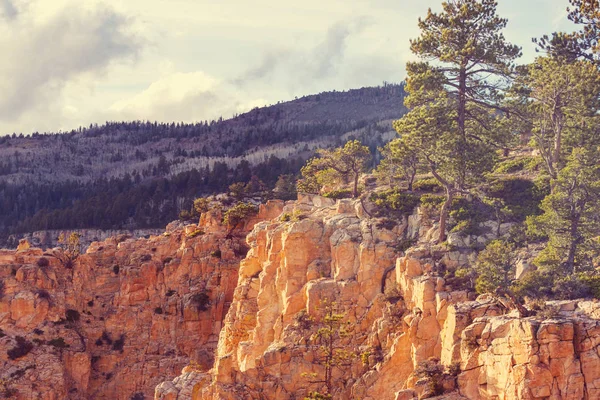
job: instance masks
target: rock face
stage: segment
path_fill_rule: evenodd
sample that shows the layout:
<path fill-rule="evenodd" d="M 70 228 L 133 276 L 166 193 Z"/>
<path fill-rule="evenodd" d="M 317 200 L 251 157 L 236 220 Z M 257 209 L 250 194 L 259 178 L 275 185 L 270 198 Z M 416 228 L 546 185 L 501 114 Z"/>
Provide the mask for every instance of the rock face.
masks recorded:
<path fill-rule="evenodd" d="M 170 225 L 163 234 L 145 239 L 113 238 L 93 243 L 71 270 L 62 266 L 53 249 L 45 253 L 23 242 L 18 251 L 0 251 L 0 395 L 22 399 L 132 399 L 150 398 L 170 400 L 301 399 L 316 391 L 329 391 L 335 399 L 396 400 L 428 398 L 459 399 L 600 399 L 600 303 L 592 301 L 554 302 L 552 319 L 536 317 L 521 318 L 492 297 L 471 294 L 447 271 L 472 264 L 476 253 L 470 248 L 455 250 L 429 244 L 438 228 L 419 211 L 399 222 L 370 217 L 370 204 L 349 200 L 335 201 L 316 196 L 303 196 L 296 202 L 270 202 L 262 206 L 258 216 L 233 232 L 222 226 L 219 212 L 204 213 L 198 225 Z"/>
<path fill-rule="evenodd" d="M 237 286 L 219 338 L 214 367 L 209 371 L 185 369 L 181 377 L 157 385 L 155 399 L 301 399 L 313 391 L 324 391 L 329 383 L 334 399 L 406 399 L 427 398 L 442 393 L 444 399 L 566 399 L 599 398 L 600 361 L 598 357 L 600 304 L 588 301 L 560 303 L 561 311 L 555 319 L 519 318 L 490 296 L 475 297 L 444 278 L 446 269 L 469 265 L 475 259 L 472 250 L 452 251 L 426 244 L 436 227 L 420 224 L 417 213 L 395 227 L 370 217 L 360 202 L 337 201 L 307 196 L 283 210 L 296 218 L 282 218 L 258 223 L 247 237 L 250 250 L 240 265 Z M 315 334 L 324 328 L 331 301 L 342 321 L 334 327 L 348 332 L 335 342 L 333 353 L 347 355 L 343 362 L 333 362 L 329 382 L 320 342 L 315 341 Z M 408 239 L 422 240 L 403 254 L 397 248 Z M 438 375 L 423 373 L 424 366 L 437 366 Z"/>
<path fill-rule="evenodd" d="M 170 226 L 164 234 L 144 239 L 111 238 L 104 241 L 92 243 L 87 252 L 79 257 L 73 269 L 64 268 L 51 250 L 46 253 L 39 249 L 22 246 L 20 251 L 0 251 L 0 391 L 20 399 L 115 399 L 150 398 L 157 383 L 176 375 L 188 364 L 199 370 L 208 369 L 212 364 L 222 323 L 232 300 L 237 281 L 239 262 L 248 251 L 243 238 L 256 221 L 279 215 L 284 203 L 272 202 L 261 207 L 260 215 L 245 226 L 232 233 L 220 224 L 220 214 L 204 214 L 199 225 Z"/>

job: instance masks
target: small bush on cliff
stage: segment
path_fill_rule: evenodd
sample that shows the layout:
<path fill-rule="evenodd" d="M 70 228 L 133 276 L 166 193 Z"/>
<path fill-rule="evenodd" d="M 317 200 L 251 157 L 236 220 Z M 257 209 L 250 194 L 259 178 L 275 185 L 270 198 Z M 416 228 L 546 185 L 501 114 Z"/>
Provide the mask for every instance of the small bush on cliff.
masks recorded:
<path fill-rule="evenodd" d="M 141 392 L 137 392 L 131 396 L 130 400 L 143 400 L 145 399 L 145 395 Z"/>
<path fill-rule="evenodd" d="M 506 291 L 510 289 L 515 275 L 516 263 L 517 259 L 514 253 L 514 245 L 500 240 L 494 240 L 487 245 L 485 249 L 478 256 L 475 268 L 477 272 L 476 289 L 478 293 L 493 293 L 499 287 Z"/>
<path fill-rule="evenodd" d="M 64 340 L 64 338 L 60 337 L 59 337 L 48 341 L 48 343 L 47 344 L 59 349 L 62 349 L 70 347 Z"/>
<path fill-rule="evenodd" d="M 435 358 L 431 358 L 427 360 L 420 362 L 415 370 L 415 375 L 419 380 L 417 384 L 421 383 L 426 385 L 426 389 L 421 398 L 434 397 L 443 393 L 443 388 L 441 384 L 444 374 L 444 367 L 440 364 L 438 359 Z"/>
<path fill-rule="evenodd" d="M 61 252 L 55 256 L 61 261 L 63 267 L 70 269 L 74 267 L 75 262 L 79 257 L 81 253 L 80 235 L 76 233 L 72 233 L 68 236 L 62 234 L 59 236 L 58 241 L 59 247 L 61 248 Z"/>
<path fill-rule="evenodd" d="M 121 334 L 119 338 L 113 342 L 112 349 L 116 351 L 118 351 L 122 353 L 123 351 L 125 340 L 125 335 L 123 334 Z"/>
<path fill-rule="evenodd" d="M 49 265 L 49 261 L 48 259 L 44 257 L 40 257 L 37 261 L 37 263 L 38 267 L 42 268 L 50 266 Z"/>
<path fill-rule="evenodd" d="M 193 295 L 190 299 L 192 305 L 196 307 L 198 311 L 202 312 L 207 311 L 210 304 L 210 298 L 206 290 L 204 290 L 200 292 Z"/>
<path fill-rule="evenodd" d="M 0 280 L 0 299 L 4 296 L 4 292 L 5 284 L 3 280 Z"/>
<path fill-rule="evenodd" d="M 398 217 L 409 215 L 412 213 L 419 203 L 419 196 L 411 193 L 403 192 L 396 190 L 389 190 L 384 192 L 374 193 L 371 195 L 370 200 L 379 208 L 375 211 L 376 216 L 387 216 L 394 215 Z"/>
<path fill-rule="evenodd" d="M 69 309 L 67 310 L 66 311 L 66 320 L 69 322 L 78 322 L 80 319 L 80 314 L 77 310 Z"/>
<path fill-rule="evenodd" d="M 242 222 L 249 217 L 255 215 L 258 211 L 258 209 L 254 204 L 240 202 L 225 212 L 223 219 L 223 223 L 228 226 L 231 232 Z"/>
<path fill-rule="evenodd" d="M 28 354 L 34 348 L 33 344 L 21 336 L 16 336 L 15 338 L 16 342 L 16 346 L 8 350 L 7 354 L 10 360 L 15 360 L 24 356 Z"/>
<path fill-rule="evenodd" d="M 416 180 L 413 184 L 413 189 L 417 191 L 432 192 L 439 193 L 444 190 L 443 186 L 434 178 L 428 178 Z"/>
<path fill-rule="evenodd" d="M 340 372 L 344 375 L 358 356 L 348 345 L 347 338 L 351 336 L 352 327 L 338 303 L 323 299 L 319 305 L 319 311 L 323 315 L 319 318 L 315 318 L 311 325 L 315 330 L 308 340 L 308 349 L 314 353 L 313 362 L 321 367 L 321 373 L 306 373 L 302 375 L 312 384 L 318 385 L 318 391 L 312 392 L 307 399 L 331 399 L 333 394 L 336 383 L 333 377 L 335 372 Z"/>

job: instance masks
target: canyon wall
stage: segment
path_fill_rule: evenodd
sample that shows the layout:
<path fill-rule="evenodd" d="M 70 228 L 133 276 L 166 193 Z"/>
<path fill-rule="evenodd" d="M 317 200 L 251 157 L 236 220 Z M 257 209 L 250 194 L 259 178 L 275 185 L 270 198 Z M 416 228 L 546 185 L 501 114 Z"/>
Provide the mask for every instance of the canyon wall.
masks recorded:
<path fill-rule="evenodd" d="M 180 226 L 173 223 L 163 234 L 146 239 L 114 238 L 92 243 L 87 252 L 79 257 L 71 269 L 60 262 L 60 249 L 44 251 L 24 245 L 19 251 L 0 251 L 0 394 L 19 399 L 134 399 L 152 398 L 155 385 L 168 377 L 176 376 L 186 364 L 208 369 L 212 365 L 219 334 L 236 286 L 239 263 L 248 250 L 244 240 L 246 233 L 259 219 L 272 218 L 281 212 L 282 203 L 273 202 L 262 206 L 258 216 L 233 232 L 222 226 L 220 212 L 204 214 L 199 225 Z"/>
<path fill-rule="evenodd" d="M 334 399 L 395 400 L 437 397 L 447 399 L 591 399 L 600 397 L 600 303 L 590 300 L 551 302 L 552 315 L 524 316 L 506 299 L 472 293 L 453 271 L 473 264 L 477 252 L 462 238 L 452 235 L 452 245 L 433 245 L 437 225 L 419 210 L 399 220 L 373 217 L 375 207 L 367 201 L 331 200 L 316 196 L 302 196 L 295 202 L 273 201 L 261 206 L 259 215 L 233 231 L 222 226 L 218 210 L 203 215 L 198 225 L 171 224 L 163 234 L 137 240 L 122 236 L 93 243 L 70 269 L 60 262 L 60 249 L 41 250 L 24 245 L 17 251 L 0 251 L 0 396 L 21 399 L 162 399 L 167 400 L 300 399 L 329 391 Z M 468 238 L 473 243 L 489 240 L 507 230 L 493 227 L 482 237 Z"/>
<path fill-rule="evenodd" d="M 176 380 L 160 383 L 154 398 L 168 400 L 197 399 L 300 399 L 329 391 L 335 399 L 391 400 L 429 398 L 438 395 L 446 399 L 568 399 L 597 398 L 600 379 L 600 360 L 598 356 L 600 304 L 594 301 L 553 302 L 556 314 L 550 318 L 520 316 L 507 300 L 468 292 L 449 271 L 472 264 L 476 253 L 472 248 L 450 248 L 431 244 L 437 228 L 416 212 L 398 225 L 369 216 L 369 204 L 348 200 L 334 201 L 306 195 L 295 203 L 286 205 L 284 217 L 258 223 L 247 237 L 250 250 L 240 266 L 237 286 L 219 338 L 215 363 L 210 372 L 187 367 Z M 329 349 L 323 347 L 327 342 L 327 327 L 333 327 L 335 339 Z M 408 241 L 413 245 L 407 250 L 400 248 Z"/>

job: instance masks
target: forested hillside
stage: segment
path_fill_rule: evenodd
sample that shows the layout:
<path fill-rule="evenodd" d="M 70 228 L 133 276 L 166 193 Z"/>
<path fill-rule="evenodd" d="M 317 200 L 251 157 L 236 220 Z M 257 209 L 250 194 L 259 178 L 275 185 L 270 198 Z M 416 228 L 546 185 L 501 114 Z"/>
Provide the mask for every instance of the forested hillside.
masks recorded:
<path fill-rule="evenodd" d="M 108 122 L 102 126 L 93 125 L 64 133 L 34 133 L 30 136 L 14 134 L 0 138 L 0 235 L 47 229 L 82 228 L 138 228 L 161 227 L 177 217 L 180 211 L 189 209 L 194 198 L 204 194 L 222 192 L 235 182 L 249 182 L 253 175 L 268 187 L 273 187 L 280 175 L 295 174 L 316 148 L 339 145 L 349 138 L 357 138 L 374 150 L 393 137 L 391 122 L 404 114 L 404 85 L 385 85 L 381 87 L 364 88 L 342 92 L 327 92 L 252 110 L 228 120 L 206 121 L 193 124 L 145 122 Z"/>

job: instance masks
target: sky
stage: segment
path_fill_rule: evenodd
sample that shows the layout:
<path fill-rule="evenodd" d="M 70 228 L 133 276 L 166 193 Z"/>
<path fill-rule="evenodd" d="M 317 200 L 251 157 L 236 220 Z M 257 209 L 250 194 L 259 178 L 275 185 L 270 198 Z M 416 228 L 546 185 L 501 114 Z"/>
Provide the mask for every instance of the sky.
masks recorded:
<path fill-rule="evenodd" d="M 191 122 L 228 117 L 253 108 L 323 91 L 347 89 L 402 81 L 405 77 L 404 63 L 415 59 L 409 49 L 409 39 L 418 36 L 417 18 L 426 14 L 428 8 L 441 10 L 441 0 L 68 0 L 0 0 L 0 104 L 0 134 L 62 131 L 105 121 L 136 120 Z M 566 18 L 567 0 L 499 0 L 498 13 L 510 20 L 504 34 L 508 40 L 523 47 L 523 63 L 531 61 L 536 55 L 531 39 L 557 30 L 574 30 Z"/>

